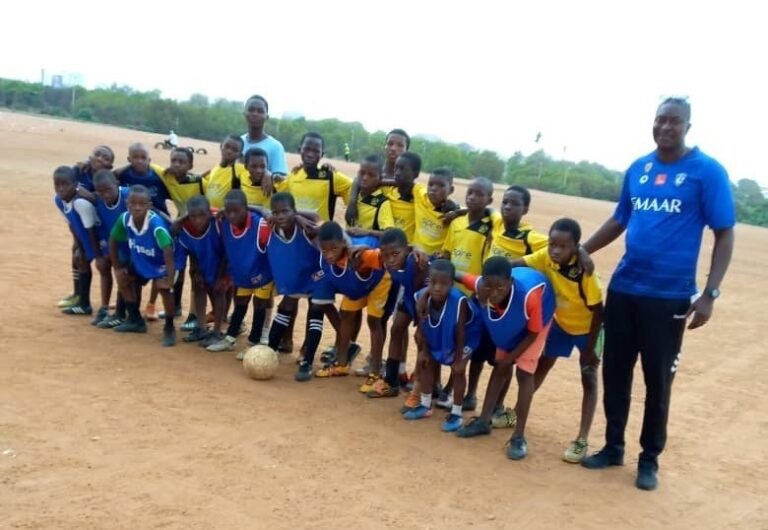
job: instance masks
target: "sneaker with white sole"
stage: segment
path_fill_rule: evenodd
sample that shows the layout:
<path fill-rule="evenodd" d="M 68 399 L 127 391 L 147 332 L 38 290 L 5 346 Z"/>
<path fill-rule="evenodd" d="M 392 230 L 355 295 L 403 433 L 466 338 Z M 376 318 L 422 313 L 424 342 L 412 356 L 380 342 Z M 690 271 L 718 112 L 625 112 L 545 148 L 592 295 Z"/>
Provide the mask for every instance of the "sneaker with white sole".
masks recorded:
<path fill-rule="evenodd" d="M 493 415 L 491 423 L 493 428 L 496 429 L 515 428 L 517 420 L 516 411 L 513 409 L 508 407 L 501 411 Z"/>
<path fill-rule="evenodd" d="M 230 351 L 234 350 L 236 342 L 236 338 L 226 335 L 225 337 L 218 341 L 206 347 L 206 350 L 212 352 L 217 352 Z"/>
<path fill-rule="evenodd" d="M 70 294 L 59 300 L 57 304 L 58 308 L 62 309 L 76 305 L 78 305 L 79 301 L 79 296 L 76 294 Z"/>
<path fill-rule="evenodd" d="M 449 392 L 442 391 L 436 403 L 436 407 L 442 409 L 446 410 L 450 410 L 453 403 L 453 393 Z"/>
<path fill-rule="evenodd" d="M 563 458 L 565 462 L 577 464 L 581 462 L 587 455 L 588 449 L 588 444 L 586 438 L 578 438 L 571 442 L 564 454 Z"/>

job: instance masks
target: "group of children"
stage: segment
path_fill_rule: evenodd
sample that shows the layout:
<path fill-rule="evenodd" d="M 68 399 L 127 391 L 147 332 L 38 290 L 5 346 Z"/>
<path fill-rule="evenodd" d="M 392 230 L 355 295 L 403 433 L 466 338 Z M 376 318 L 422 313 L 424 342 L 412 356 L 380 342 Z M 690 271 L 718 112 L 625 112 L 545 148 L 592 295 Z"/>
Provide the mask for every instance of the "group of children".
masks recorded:
<path fill-rule="evenodd" d="M 295 379 L 347 376 L 362 349 L 357 341 L 364 309 L 371 342 L 365 366 L 353 372 L 366 378 L 359 390 L 371 398 L 396 397 L 406 388 L 410 390 L 401 414 L 407 421 L 428 418 L 437 407 L 448 410 L 441 429 L 464 438 L 491 433 L 493 428 L 514 428 L 506 454 L 512 460 L 526 457 L 525 426 L 533 395 L 557 360 L 579 349 L 583 395 L 580 432 L 565 452 L 565 461 L 578 462 L 587 454 L 587 439 L 597 400 L 597 368 L 600 356 L 602 293 L 588 256 L 579 251 L 580 225 L 571 219 L 557 219 L 546 236 L 523 222 L 532 201 L 527 189 L 513 185 L 504 192 L 499 211 L 492 209 L 494 186 L 482 176 L 470 181 L 462 208 L 452 200 L 453 178 L 450 169 L 435 169 L 420 183 L 421 158 L 409 150 L 410 138 L 399 128 L 388 133 L 383 156 L 365 156 L 354 180 L 322 161 L 324 141 L 318 133 L 306 133 L 299 148 L 302 164 L 284 175 L 271 171 L 268 150 L 246 146 L 242 136 L 228 136 L 221 144 L 221 163 L 202 176 L 193 174 L 193 154 L 182 148 L 173 149 L 167 169 L 151 164 L 148 149 L 140 143 L 130 146 L 127 167 L 114 169 L 114 153 L 106 146 L 97 146 L 86 162 L 54 171 L 55 203 L 67 220 L 75 241 L 72 254 L 74 293 L 58 302 L 64 314 L 93 315 L 92 325 L 118 332 L 146 332 L 148 319 L 164 319 L 163 346 L 174 346 L 187 267 L 191 283 L 191 302 L 183 339 L 215 352 L 235 350 L 249 309 L 253 312 L 251 326 L 238 358 L 251 346 L 262 342 L 277 351 L 292 352 L 293 327 L 301 298 L 307 300 L 306 320 Z M 485 363 L 493 366 L 480 415 L 465 423 L 463 412 L 476 410 L 479 381 Z M 92 262 L 101 278 L 101 302 L 95 312 L 90 299 Z M 319 366 L 314 366 L 327 319 L 335 334 L 334 346 L 321 353 Z M 411 325 L 418 355 L 412 377 L 405 372 Z M 503 405 L 514 374 L 518 383 L 517 402 L 513 408 Z M 338 197 L 347 204 L 345 227 L 333 220 Z M 151 282 L 150 302 L 143 316 L 140 310 L 143 286 Z M 109 312 L 114 277 L 118 292 L 114 313 Z M 156 315 L 153 297 L 161 296 L 165 312 Z M 172 220 L 165 201 L 173 201 L 178 216 Z M 449 367 L 448 381 L 442 386 L 441 367 Z"/>

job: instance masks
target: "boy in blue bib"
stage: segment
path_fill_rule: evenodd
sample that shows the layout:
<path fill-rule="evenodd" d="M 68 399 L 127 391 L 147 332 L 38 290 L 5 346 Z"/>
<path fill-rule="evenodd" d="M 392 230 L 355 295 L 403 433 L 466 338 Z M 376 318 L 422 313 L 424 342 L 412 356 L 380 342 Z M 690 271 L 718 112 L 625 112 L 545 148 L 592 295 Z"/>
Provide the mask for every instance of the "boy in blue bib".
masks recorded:
<path fill-rule="evenodd" d="M 450 366 L 454 385 L 454 397 L 451 409 L 441 429 L 446 432 L 456 432 L 463 424 L 462 411 L 464 393 L 467 385 L 466 372 L 467 363 L 475 349 L 479 346 L 482 333 L 482 322 L 477 310 L 468 299 L 453 283 L 456 270 L 454 265 L 446 259 L 437 259 L 429 267 L 429 278 L 427 287 L 414 295 L 415 298 L 426 296 L 426 317 L 419 324 L 416 335 L 416 340 L 419 350 L 417 370 L 420 387 L 429 391 L 420 394 L 420 405 L 406 411 L 403 415 L 406 420 L 415 420 L 431 416 L 432 388 L 437 365 Z"/>
<path fill-rule="evenodd" d="M 96 325 L 100 319 L 104 317 L 111 293 L 111 276 L 108 270 L 108 264 L 101 253 L 98 238 L 98 218 L 96 210 L 93 204 L 84 198 L 78 196 L 76 176 L 72 168 L 65 166 L 61 166 L 54 171 L 54 184 L 55 192 L 54 203 L 65 218 L 74 237 L 76 248 L 74 255 L 78 268 L 79 279 L 77 283 L 78 292 L 74 293 L 79 297 L 77 303 L 62 309 L 62 313 L 72 315 L 89 315 L 93 313 L 90 300 L 90 292 L 92 279 L 91 262 L 96 260 L 97 268 L 102 276 L 109 275 L 109 283 L 102 279 L 102 306 L 92 324 Z M 107 282 L 109 290 L 104 289 Z"/>
<path fill-rule="evenodd" d="M 162 342 L 164 346 L 174 346 L 176 341 L 174 323 L 175 307 L 173 288 L 176 272 L 174 256 L 174 243 L 165 220 L 158 214 L 151 210 L 152 205 L 150 192 L 144 185 L 131 186 L 128 198 L 128 211 L 122 214 L 112 229 L 110 236 L 110 256 L 118 280 L 118 284 L 126 305 L 127 315 L 126 321 L 112 329 L 118 332 L 146 332 L 146 324 L 139 312 L 140 292 L 143 285 L 151 281 L 161 294 L 165 309 L 165 323 Z M 129 264 L 121 263 L 119 255 L 120 243 L 127 243 L 130 250 Z"/>
<path fill-rule="evenodd" d="M 514 460 L 524 459 L 527 454 L 527 442 L 524 437 L 525 427 L 534 391 L 534 376 L 555 309 L 555 298 L 553 290 L 546 277 L 537 271 L 526 267 L 512 269 L 510 262 L 502 256 L 492 256 L 484 263 L 481 277 L 457 272 L 457 279 L 477 293 L 482 320 L 496 348 L 494 363 L 480 417 L 456 432 L 461 438 L 490 434 L 492 413 L 510 385 L 514 366 L 518 384 L 517 425 L 508 445 L 507 457 Z"/>
<path fill-rule="evenodd" d="M 188 336 L 184 337 L 184 342 L 192 342 L 207 339 L 210 335 L 212 342 L 223 338 L 220 332 L 226 311 L 226 293 L 232 283 L 227 273 L 227 265 L 220 226 L 212 214 L 207 198 L 200 194 L 189 199 L 186 205 L 187 216 L 181 223 L 177 239 L 179 251 L 177 259 L 184 263 L 189 256 L 193 287 L 193 315 L 206 315 L 207 298 L 211 299 L 214 319 L 211 333 L 195 319 L 195 326 Z"/>
<path fill-rule="evenodd" d="M 111 230 L 119 220 L 121 215 L 127 212 L 127 203 L 129 188 L 119 186 L 116 178 L 113 172 L 108 170 L 100 170 L 94 174 L 93 181 L 96 208 L 99 220 L 98 233 L 101 254 L 106 258 L 109 269 L 108 273 L 102 276 L 102 289 L 111 292 L 113 286 L 109 244 Z M 118 288 L 116 308 L 114 315 L 107 315 L 106 310 L 96 326 L 103 329 L 111 329 L 122 323 L 126 315 L 125 302 Z M 127 243 L 122 243 L 119 247 L 118 256 L 122 263 L 128 263 L 130 252 Z"/>

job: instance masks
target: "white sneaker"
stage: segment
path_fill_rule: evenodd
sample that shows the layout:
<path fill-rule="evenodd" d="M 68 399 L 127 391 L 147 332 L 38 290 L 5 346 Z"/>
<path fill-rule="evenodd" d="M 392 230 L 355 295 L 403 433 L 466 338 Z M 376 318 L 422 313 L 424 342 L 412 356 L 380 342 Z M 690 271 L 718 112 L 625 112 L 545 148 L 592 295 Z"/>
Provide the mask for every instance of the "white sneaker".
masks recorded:
<path fill-rule="evenodd" d="M 236 338 L 227 335 L 223 339 L 208 346 L 205 350 L 212 352 L 218 352 L 229 351 L 233 350 L 236 343 Z"/>
<path fill-rule="evenodd" d="M 269 338 L 270 328 L 263 328 L 260 340 L 260 344 L 264 345 L 268 345 L 269 343 Z"/>

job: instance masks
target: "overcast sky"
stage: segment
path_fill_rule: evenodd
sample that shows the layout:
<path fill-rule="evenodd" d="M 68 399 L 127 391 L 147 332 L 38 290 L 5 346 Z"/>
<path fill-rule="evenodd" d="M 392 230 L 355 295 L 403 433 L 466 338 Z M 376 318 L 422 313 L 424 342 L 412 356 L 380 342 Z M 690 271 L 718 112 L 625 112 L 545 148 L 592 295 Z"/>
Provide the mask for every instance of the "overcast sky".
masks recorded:
<path fill-rule="evenodd" d="M 204 9 L 190 2 L 95 3 L 77 1 L 16 3 L 4 10 L 0 46 L 0 76 L 39 80 L 42 67 L 48 74 L 80 72 L 87 87 L 120 83 L 144 90 L 159 89 L 168 97 L 183 99 L 195 92 L 239 101 L 256 92 L 268 97 L 272 116 L 298 112 L 310 117 L 361 121 L 369 130 L 401 127 L 413 134 L 424 133 L 509 155 L 518 150 L 530 154 L 537 131 L 542 131 L 542 145 L 552 156 L 593 160 L 622 171 L 633 159 L 653 149 L 650 124 L 662 95 L 686 95 L 693 105 L 693 126 L 688 140 L 722 161 L 734 180 L 748 176 L 768 185 L 759 134 L 768 120 L 766 58 L 768 36 L 759 2 L 733 1 L 544 1 L 534 2 L 462 1 L 347 1 L 209 2 Z"/>

